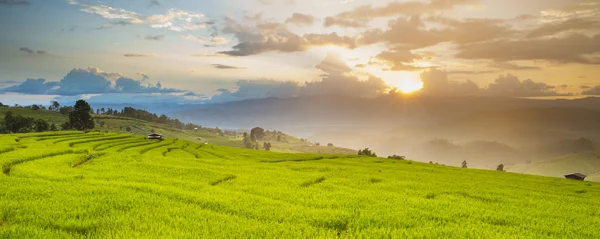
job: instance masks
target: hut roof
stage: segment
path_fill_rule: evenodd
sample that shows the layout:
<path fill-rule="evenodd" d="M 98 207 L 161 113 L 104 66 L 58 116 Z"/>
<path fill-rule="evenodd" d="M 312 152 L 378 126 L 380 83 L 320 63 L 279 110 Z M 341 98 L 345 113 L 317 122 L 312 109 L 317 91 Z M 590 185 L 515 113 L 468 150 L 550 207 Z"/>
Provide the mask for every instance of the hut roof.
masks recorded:
<path fill-rule="evenodd" d="M 573 176 L 577 177 L 584 178 L 587 176 L 581 173 L 574 173 L 572 174 L 568 174 L 564 176 Z"/>

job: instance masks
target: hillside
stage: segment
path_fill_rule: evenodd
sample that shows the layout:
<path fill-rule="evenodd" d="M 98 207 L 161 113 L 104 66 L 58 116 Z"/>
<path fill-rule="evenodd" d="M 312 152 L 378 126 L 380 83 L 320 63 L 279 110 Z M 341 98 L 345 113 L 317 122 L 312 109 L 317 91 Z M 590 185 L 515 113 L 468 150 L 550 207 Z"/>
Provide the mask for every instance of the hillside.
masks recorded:
<path fill-rule="evenodd" d="M 238 147 L 243 147 L 241 134 L 237 136 L 222 136 L 211 132 L 206 129 L 202 128 L 195 130 L 182 130 L 169 125 L 151 122 L 132 118 L 106 115 L 98 115 L 92 114 L 96 124 L 94 131 L 126 133 L 129 127 L 130 133 L 141 136 L 144 136 L 151 132 L 155 132 L 163 135 L 169 138 L 176 138 L 182 140 L 188 140 L 200 143 L 207 143 L 216 145 Z M 316 146 L 308 142 L 303 142 L 298 138 L 285 134 L 286 142 L 278 142 L 270 141 L 273 146 L 272 150 L 277 152 L 300 153 L 317 153 L 340 154 L 356 154 L 356 150 L 338 147 Z M 17 107 L 0 107 L 0 123 L 4 122 L 4 116 L 5 112 L 10 111 L 16 115 L 20 115 L 37 119 L 43 119 L 58 126 L 68 121 L 68 117 L 57 112 L 45 110 L 32 110 L 31 108 Z"/>
<path fill-rule="evenodd" d="M 600 238 L 600 184 L 537 176 L 449 167 L 414 162 L 340 155 L 288 154 L 200 144 L 184 140 L 167 139 L 163 141 L 152 141 L 128 134 L 104 133 L 57 132 L 13 135 L 0 135 L 0 164 L 4 171 L 0 176 L 0 238 L 199 238 L 246 238 L 250 237 L 269 238 L 488 238 Z"/>

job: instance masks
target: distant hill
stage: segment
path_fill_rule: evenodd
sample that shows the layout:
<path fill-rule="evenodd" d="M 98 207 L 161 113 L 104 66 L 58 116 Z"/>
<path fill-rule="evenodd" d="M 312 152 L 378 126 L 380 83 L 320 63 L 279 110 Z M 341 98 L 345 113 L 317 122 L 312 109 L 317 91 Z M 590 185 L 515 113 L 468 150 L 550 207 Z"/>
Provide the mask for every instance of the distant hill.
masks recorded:
<path fill-rule="evenodd" d="M 203 128 L 195 130 L 182 130 L 168 125 L 137 119 L 119 116 L 103 115 L 92 114 L 96 124 L 95 131 L 128 133 L 144 136 L 151 132 L 155 132 L 161 134 L 167 138 L 175 138 L 183 140 L 188 140 L 200 143 L 208 143 L 212 145 L 230 146 L 240 148 L 244 147 L 242 142 L 241 131 L 239 135 L 233 136 L 222 136 L 211 132 Z M 326 142 L 323 146 L 318 146 L 314 143 L 301 141 L 300 139 L 289 135 L 285 135 L 285 141 L 277 142 L 274 140 L 269 140 L 273 146 L 272 150 L 278 152 L 301 153 L 349 154 L 356 154 L 356 150 L 338 147 L 328 147 Z M 0 107 L 0 123 L 4 122 L 4 114 L 9 111 L 16 115 L 21 115 L 37 119 L 42 119 L 60 126 L 68 121 L 68 117 L 58 112 L 41 109 L 35 110 L 25 107 Z"/>

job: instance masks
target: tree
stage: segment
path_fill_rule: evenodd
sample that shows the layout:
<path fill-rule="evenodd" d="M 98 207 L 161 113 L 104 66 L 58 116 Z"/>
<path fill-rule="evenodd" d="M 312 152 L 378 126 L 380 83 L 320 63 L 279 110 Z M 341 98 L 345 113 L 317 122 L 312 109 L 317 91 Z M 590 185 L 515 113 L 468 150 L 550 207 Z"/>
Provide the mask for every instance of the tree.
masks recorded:
<path fill-rule="evenodd" d="M 24 132 L 30 132 L 31 128 L 32 128 L 34 119 L 33 118 L 25 117 L 20 115 L 16 115 L 16 116 L 10 111 L 9 111 L 5 113 L 5 121 L 4 123 L 7 130 L 13 133 Z"/>
<path fill-rule="evenodd" d="M 106 111 L 105 108 L 101 108 L 100 111 L 103 115 Z"/>
<path fill-rule="evenodd" d="M 60 109 L 60 105 L 58 101 L 51 101 L 51 105 L 53 106 L 53 109 L 58 111 Z"/>
<path fill-rule="evenodd" d="M 263 147 L 266 151 L 270 151 L 272 146 L 271 145 L 270 143 L 264 142 Z"/>
<path fill-rule="evenodd" d="M 280 142 L 281 140 L 281 135 L 278 134 L 277 137 L 277 142 Z"/>
<path fill-rule="evenodd" d="M 498 166 L 496 170 L 499 171 L 504 171 L 504 166 L 505 165 L 502 164 L 498 165 Z"/>
<path fill-rule="evenodd" d="M 131 127 L 129 126 L 126 127 L 126 132 L 131 132 Z"/>
<path fill-rule="evenodd" d="M 334 144 L 332 143 L 328 143 L 327 146 L 330 147 L 334 147 Z"/>
<path fill-rule="evenodd" d="M 315 143 L 316 146 L 320 146 L 320 143 L 316 142 L 318 143 Z"/>
<path fill-rule="evenodd" d="M 263 139 L 265 135 L 265 131 L 264 129 L 259 127 L 254 127 L 256 128 L 251 129 L 250 137 L 252 141 L 262 140 Z"/>
<path fill-rule="evenodd" d="M 364 148 L 366 149 L 360 150 L 358 151 L 358 155 L 365 156 L 373 157 L 377 157 L 376 153 L 372 152 L 369 148 Z"/>
<path fill-rule="evenodd" d="M 34 105 L 31 106 L 31 109 L 36 111 L 41 109 L 40 108 L 39 106 L 34 104 Z"/>
<path fill-rule="evenodd" d="M 59 110 L 60 113 L 64 115 L 70 115 L 68 114 L 74 110 L 73 107 L 69 106 L 65 106 L 67 107 L 61 107 Z"/>
<path fill-rule="evenodd" d="M 63 130 L 69 130 L 73 129 L 72 124 L 71 126 L 70 122 L 66 122 L 61 126 Z"/>
<path fill-rule="evenodd" d="M 405 156 L 393 155 L 392 156 L 388 156 L 388 159 L 401 160 L 405 160 Z"/>
<path fill-rule="evenodd" d="M 69 113 L 69 122 L 72 127 L 78 130 L 83 131 L 89 130 L 95 128 L 95 123 L 92 118 L 90 114 L 92 110 L 89 104 L 84 100 L 78 100 L 74 107 L 74 111 Z"/>
<path fill-rule="evenodd" d="M 248 134 L 249 133 L 244 132 L 243 137 L 243 142 L 245 147 L 250 149 L 254 148 L 254 141 L 252 141 Z"/>
<path fill-rule="evenodd" d="M 99 115 L 100 114 L 100 110 L 98 108 L 96 111 L 96 115 Z"/>
<path fill-rule="evenodd" d="M 38 119 L 34 121 L 34 128 L 36 132 L 42 132 L 47 131 L 51 128 L 50 127 L 49 123 L 44 120 L 40 119 Z"/>
<path fill-rule="evenodd" d="M 58 129 L 56 124 L 52 123 L 51 125 L 50 123 L 50 131 L 57 131 Z"/>
<path fill-rule="evenodd" d="M 100 121 L 100 123 L 99 123 L 101 127 L 104 127 L 105 123 L 105 121 Z"/>
<path fill-rule="evenodd" d="M 463 168 L 468 168 L 466 160 L 464 162 L 463 160 L 462 167 Z"/>

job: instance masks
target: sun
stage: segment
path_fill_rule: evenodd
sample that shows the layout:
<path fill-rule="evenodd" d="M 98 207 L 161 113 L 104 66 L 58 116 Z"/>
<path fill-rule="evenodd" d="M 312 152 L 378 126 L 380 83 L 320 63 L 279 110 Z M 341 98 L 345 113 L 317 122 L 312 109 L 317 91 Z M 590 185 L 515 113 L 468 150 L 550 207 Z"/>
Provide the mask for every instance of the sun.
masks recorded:
<path fill-rule="evenodd" d="M 418 91 L 423 88 L 423 84 L 419 76 L 419 72 L 400 72 L 388 71 L 384 71 L 378 74 L 390 87 L 395 88 L 401 92 L 405 94 L 413 93 Z"/>
<path fill-rule="evenodd" d="M 420 81 L 411 80 L 407 79 L 402 79 L 398 81 L 397 82 L 397 83 L 393 85 L 393 87 L 397 87 L 401 92 L 406 94 L 415 92 L 421 90 L 423 87 L 423 83 Z"/>

